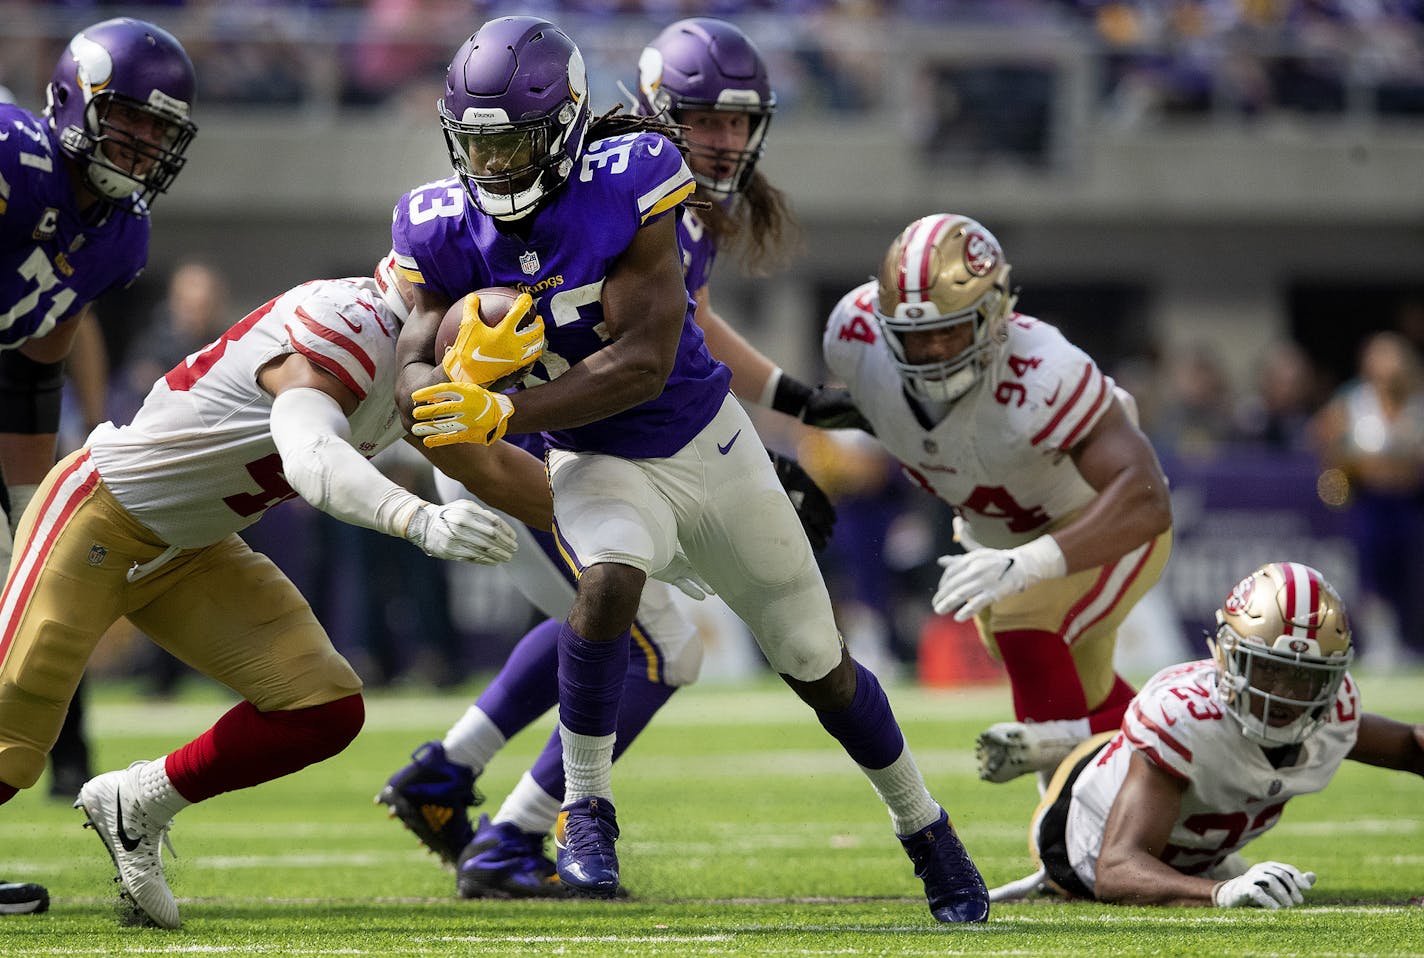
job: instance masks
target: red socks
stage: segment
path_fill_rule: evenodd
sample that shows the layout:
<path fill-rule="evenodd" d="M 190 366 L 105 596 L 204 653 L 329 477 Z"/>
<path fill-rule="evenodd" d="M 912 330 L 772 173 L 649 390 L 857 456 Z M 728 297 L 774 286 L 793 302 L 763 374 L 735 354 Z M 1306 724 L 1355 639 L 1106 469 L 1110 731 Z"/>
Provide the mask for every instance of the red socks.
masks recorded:
<path fill-rule="evenodd" d="M 176 791 L 190 802 L 199 802 L 218 794 L 252 786 L 276 779 L 338 754 L 355 738 L 364 721 L 364 703 L 359 693 L 305 709 L 261 712 L 244 700 L 221 717 L 212 728 L 167 756 L 166 771 Z"/>

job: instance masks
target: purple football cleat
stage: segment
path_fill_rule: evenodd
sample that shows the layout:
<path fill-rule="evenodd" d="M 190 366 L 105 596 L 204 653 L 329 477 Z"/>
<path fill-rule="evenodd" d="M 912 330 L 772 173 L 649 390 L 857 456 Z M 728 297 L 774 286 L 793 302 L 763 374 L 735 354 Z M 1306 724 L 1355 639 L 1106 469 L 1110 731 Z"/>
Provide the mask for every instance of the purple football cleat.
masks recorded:
<path fill-rule="evenodd" d="M 555 827 L 556 861 L 559 878 L 571 892 L 587 897 L 608 898 L 616 897 L 619 889 L 619 873 L 615 845 L 619 833 L 614 806 L 605 798 L 587 797 L 567 805 L 560 811 Z"/>
<path fill-rule="evenodd" d="M 936 920 L 946 923 L 977 923 L 986 921 L 989 913 L 989 895 L 983 879 L 951 825 L 946 812 L 941 808 L 940 817 L 935 823 L 908 836 L 899 836 L 902 844 L 915 867 L 915 873 L 923 882 L 930 909 Z"/>
<path fill-rule="evenodd" d="M 467 809 L 483 802 L 483 797 L 474 788 L 475 775 L 470 768 L 449 761 L 440 742 L 432 741 L 422 745 L 412 754 L 413 762 L 395 773 L 375 799 L 376 803 L 386 805 L 393 817 L 397 817 L 425 846 L 441 858 L 443 863 L 453 866 L 459 861 L 462 852 L 474 836 Z"/>
<path fill-rule="evenodd" d="M 512 822 L 492 823 L 487 816 L 481 816 L 472 841 L 461 856 L 457 872 L 457 889 L 461 898 L 508 897 L 567 897 L 568 891 L 559 880 L 554 862 L 544 853 L 547 835 L 522 831 Z"/>

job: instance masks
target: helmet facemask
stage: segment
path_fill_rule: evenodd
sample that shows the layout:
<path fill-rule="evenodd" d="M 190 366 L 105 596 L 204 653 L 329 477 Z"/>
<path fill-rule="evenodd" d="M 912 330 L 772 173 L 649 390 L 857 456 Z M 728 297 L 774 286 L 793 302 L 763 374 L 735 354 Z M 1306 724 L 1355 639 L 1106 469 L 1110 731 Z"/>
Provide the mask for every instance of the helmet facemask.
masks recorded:
<path fill-rule="evenodd" d="M 530 214 L 571 174 L 573 157 L 581 153 L 587 107 L 565 102 L 553 117 L 542 117 L 531 121 L 507 123 L 464 123 L 447 114 L 441 103 L 441 120 L 451 161 L 473 203 L 482 211 L 501 220 L 518 220 Z M 578 138 L 572 150 L 565 149 L 570 137 Z"/>
<path fill-rule="evenodd" d="M 992 359 L 998 345 L 997 337 L 991 335 L 1006 313 L 1005 302 L 1010 299 L 1002 290 L 995 289 L 986 293 L 967 309 L 950 314 L 926 316 L 923 307 L 902 303 L 897 305 L 896 316 L 877 313 L 898 371 L 907 388 L 915 395 L 936 402 L 954 402 L 975 385 Z M 966 326 L 972 326 L 972 335 L 964 349 L 948 359 L 917 363 L 910 360 L 904 339 L 906 335 Z"/>
<path fill-rule="evenodd" d="M 971 390 L 992 363 L 1005 334 L 1005 323 L 1017 298 L 1008 289 L 1009 268 L 997 240 L 981 225 L 966 217 L 938 214 L 913 222 L 890 247 L 880 269 L 876 315 L 900 377 L 912 395 L 932 402 L 952 403 Z M 911 356 L 904 337 L 967 326 L 972 330 L 963 347 L 953 355 L 926 361 Z"/>
<path fill-rule="evenodd" d="M 87 154 L 86 178 L 96 192 L 110 201 L 123 201 L 137 192 L 145 204 L 168 189 L 186 162 L 184 154 L 196 130 L 194 125 L 181 118 L 112 92 L 99 92 L 91 98 L 85 110 L 85 133 L 69 128 L 63 133 L 64 145 L 75 151 Z"/>
<path fill-rule="evenodd" d="M 1264 747 L 1298 746 L 1329 720 L 1330 712 L 1354 653 L 1346 614 L 1338 596 L 1317 571 L 1297 563 L 1271 563 L 1238 584 L 1217 614 L 1218 630 L 1209 644 L 1218 666 L 1222 701 L 1247 738 Z"/>

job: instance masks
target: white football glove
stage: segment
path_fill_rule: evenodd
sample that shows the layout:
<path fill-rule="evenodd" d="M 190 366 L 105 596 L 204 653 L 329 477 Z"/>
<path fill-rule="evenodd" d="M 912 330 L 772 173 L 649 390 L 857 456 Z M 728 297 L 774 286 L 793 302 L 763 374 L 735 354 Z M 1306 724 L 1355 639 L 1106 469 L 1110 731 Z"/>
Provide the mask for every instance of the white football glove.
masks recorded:
<path fill-rule="evenodd" d="M 1316 873 L 1300 871 L 1292 865 L 1276 862 L 1262 862 L 1252 866 L 1241 876 L 1220 883 L 1214 888 L 1212 898 L 1214 905 L 1219 908 L 1256 907 L 1273 910 L 1303 903 L 1303 892 L 1310 889 L 1316 881 Z"/>
<path fill-rule="evenodd" d="M 661 570 L 653 574 L 652 578 L 671 584 L 692 599 L 700 601 L 715 593 L 713 589 L 701 578 L 683 552 L 679 549 L 669 564 Z"/>
<path fill-rule="evenodd" d="M 425 503 L 418 507 L 405 532 L 405 538 L 430 555 L 438 558 L 468 561 L 487 565 L 509 561 L 517 547 L 516 535 L 507 523 L 491 512 L 466 499 L 443 505 Z"/>
<path fill-rule="evenodd" d="M 939 614 L 954 612 L 954 619 L 961 622 L 968 621 L 980 611 L 1005 597 L 1016 594 L 1039 582 L 1065 575 L 1066 565 L 1063 553 L 1051 535 L 1043 535 L 1027 544 L 1006 550 L 980 548 L 962 555 L 939 557 L 938 563 L 944 570 L 932 603 L 934 611 Z"/>

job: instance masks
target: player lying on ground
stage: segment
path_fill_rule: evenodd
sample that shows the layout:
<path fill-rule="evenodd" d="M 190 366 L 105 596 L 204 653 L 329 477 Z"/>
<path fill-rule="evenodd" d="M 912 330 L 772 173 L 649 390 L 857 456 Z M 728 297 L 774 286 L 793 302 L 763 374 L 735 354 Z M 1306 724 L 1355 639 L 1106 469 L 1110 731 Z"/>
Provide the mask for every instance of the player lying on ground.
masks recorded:
<path fill-rule="evenodd" d="M 1362 711 L 1360 691 L 1347 670 L 1353 655 L 1350 625 L 1340 597 L 1316 570 L 1296 562 L 1269 563 L 1239 582 L 1218 611 L 1212 658 L 1171 667 L 1156 674 L 1132 701 L 1120 731 L 1095 737 L 1072 752 L 1058 768 L 1033 820 L 1029 842 L 1042 868 L 1033 877 L 993 891 L 996 900 L 1024 893 L 1041 885 L 1068 896 L 1124 904 L 1278 908 L 1301 904 L 1318 876 L 1293 864 L 1271 861 L 1248 866 L 1239 852 L 1278 822 L 1290 798 L 1323 790 L 1345 759 L 1424 776 L 1424 725 L 1409 725 Z"/>

